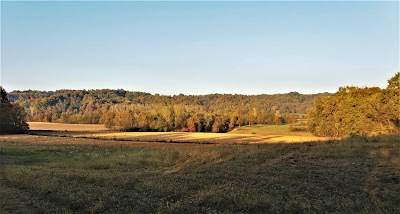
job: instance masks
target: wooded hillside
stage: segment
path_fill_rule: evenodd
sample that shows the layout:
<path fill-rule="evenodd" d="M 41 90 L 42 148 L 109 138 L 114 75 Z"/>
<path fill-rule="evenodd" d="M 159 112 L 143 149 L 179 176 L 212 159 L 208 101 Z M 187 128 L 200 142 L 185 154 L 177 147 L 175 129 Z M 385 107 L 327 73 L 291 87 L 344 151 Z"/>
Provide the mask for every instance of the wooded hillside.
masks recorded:
<path fill-rule="evenodd" d="M 170 131 L 225 132 L 236 126 L 258 124 L 283 124 L 293 121 L 297 117 L 304 117 L 313 108 L 315 98 L 330 95 L 326 93 L 310 95 L 305 95 L 294 92 L 285 94 L 267 95 L 236 95 L 226 94 L 196 95 L 182 95 L 168 96 L 138 92 L 131 92 L 120 89 L 116 90 L 103 89 L 105 90 L 61 90 L 52 92 L 40 91 L 14 91 L 9 94 L 9 99 L 25 108 L 28 116 L 28 121 L 36 121 L 70 123 L 106 124 L 107 127 L 123 130 L 142 131 Z"/>
<path fill-rule="evenodd" d="M 237 126 L 260 124 L 281 124 L 292 123 L 298 118 L 309 118 L 309 130 L 315 135 L 339 137 L 348 136 L 353 134 L 367 136 L 391 133 L 399 133 L 400 127 L 400 87 L 399 72 L 389 80 L 387 88 L 383 89 L 377 87 L 363 88 L 352 86 L 342 87 L 333 95 L 327 93 L 310 95 L 305 95 L 294 92 L 272 95 L 238 95 L 224 94 L 196 95 L 181 95 L 170 96 L 138 92 L 131 92 L 120 89 L 116 90 L 80 90 L 38 91 L 13 91 L 8 96 L 10 101 L 23 107 L 27 114 L 28 121 L 36 121 L 70 123 L 104 124 L 109 128 L 127 131 L 179 131 L 202 132 L 227 132 Z"/>

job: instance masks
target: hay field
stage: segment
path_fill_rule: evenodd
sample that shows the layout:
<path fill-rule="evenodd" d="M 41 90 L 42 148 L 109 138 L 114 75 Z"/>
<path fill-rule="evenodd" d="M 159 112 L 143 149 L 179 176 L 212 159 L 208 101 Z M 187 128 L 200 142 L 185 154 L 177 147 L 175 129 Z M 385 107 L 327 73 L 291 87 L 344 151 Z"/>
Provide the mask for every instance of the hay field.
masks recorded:
<path fill-rule="evenodd" d="M 234 134 L 252 134 L 258 136 L 281 135 L 279 136 L 296 136 L 313 137 L 313 135 L 309 132 L 304 131 L 300 132 L 293 132 L 289 130 L 289 125 L 252 125 L 250 126 L 245 126 L 236 128 L 229 133 Z"/>
<path fill-rule="evenodd" d="M 280 143 L 284 142 L 289 143 L 294 143 L 314 141 L 321 141 L 329 139 L 327 138 L 317 137 L 308 132 L 293 132 L 289 131 L 289 126 L 285 125 L 260 125 L 256 126 L 247 126 L 235 129 L 228 133 L 204 133 L 172 132 L 118 132 L 98 133 L 87 135 L 83 135 L 81 136 L 106 139 L 127 140 L 157 142 L 180 142 L 191 143 L 189 142 L 198 143 L 222 143 L 227 144 L 231 143 L 238 144 L 267 143 Z"/>
<path fill-rule="evenodd" d="M 141 142 L 156 142 L 181 143 L 226 144 L 283 143 L 295 143 L 326 140 L 329 138 L 317 137 L 308 132 L 291 132 L 288 125 L 262 125 L 246 126 L 234 129 L 234 130 L 228 133 L 209 133 L 187 132 L 120 132 L 110 131 L 102 125 L 80 124 L 64 124 L 56 123 L 34 122 L 29 122 L 31 132 L 29 133 L 37 135 L 56 136 L 99 139 L 108 140 L 130 141 Z"/>
<path fill-rule="evenodd" d="M 66 124 L 60 123 L 40 122 L 28 122 L 31 131 L 32 130 L 39 130 L 44 131 L 42 130 L 61 131 L 105 131 L 109 130 L 103 125 L 93 124 Z"/>

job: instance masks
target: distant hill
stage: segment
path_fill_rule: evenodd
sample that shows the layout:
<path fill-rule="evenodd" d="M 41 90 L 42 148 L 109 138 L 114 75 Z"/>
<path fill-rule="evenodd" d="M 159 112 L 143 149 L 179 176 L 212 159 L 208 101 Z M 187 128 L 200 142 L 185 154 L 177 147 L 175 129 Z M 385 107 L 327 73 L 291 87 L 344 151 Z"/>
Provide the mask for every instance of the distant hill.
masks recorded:
<path fill-rule="evenodd" d="M 283 94 L 265 95 L 244 95 L 220 94 L 198 95 L 177 95 L 171 96 L 138 92 L 132 92 L 120 89 L 116 90 L 103 89 L 99 90 L 69 90 L 47 91 L 13 91 L 8 95 L 11 102 L 19 103 L 27 112 L 29 121 L 100 124 L 124 130 L 163 131 L 179 130 L 188 131 L 204 131 L 225 132 L 236 126 L 258 124 L 281 124 L 289 122 L 295 118 L 303 117 L 313 109 L 315 98 L 331 95 L 327 93 L 313 94 L 308 95 L 295 92 Z"/>

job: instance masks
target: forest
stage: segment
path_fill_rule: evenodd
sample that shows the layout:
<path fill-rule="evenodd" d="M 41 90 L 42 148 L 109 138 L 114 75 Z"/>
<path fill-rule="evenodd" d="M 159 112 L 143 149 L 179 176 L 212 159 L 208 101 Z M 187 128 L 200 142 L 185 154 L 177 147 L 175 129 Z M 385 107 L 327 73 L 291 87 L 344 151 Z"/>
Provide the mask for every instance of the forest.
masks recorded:
<path fill-rule="evenodd" d="M 185 95 L 181 94 L 173 96 L 127 91 L 121 89 L 115 90 L 106 89 L 98 90 L 14 91 L 8 94 L 8 99 L 17 106 L 21 106 L 26 112 L 27 121 L 69 123 L 104 124 L 108 128 L 121 131 L 161 131 L 208 132 L 223 133 L 244 125 L 267 124 L 293 124 L 298 119 L 308 119 L 309 131 L 318 136 L 343 137 L 352 135 L 373 136 L 383 134 L 399 133 L 400 127 L 400 80 L 398 71 L 388 82 L 388 86 L 383 89 L 376 87 L 362 87 L 348 86 L 342 87 L 334 94 L 325 93 L 306 95 L 295 92 L 271 95 L 243 95 L 221 94 L 199 95 Z"/>
<path fill-rule="evenodd" d="M 26 110 L 28 121 L 35 121 L 69 123 L 104 124 L 109 128 L 124 131 L 178 131 L 201 132 L 227 132 L 237 126 L 260 124 L 284 124 L 292 122 L 299 118 L 305 118 L 313 107 L 315 98 L 328 96 L 328 93 L 305 95 L 295 92 L 285 94 L 267 95 L 241 95 L 221 94 L 199 95 L 178 95 L 170 96 L 137 92 L 131 92 L 120 89 L 116 90 L 105 89 L 101 90 L 72 90 L 44 91 L 14 91 L 8 94 L 10 101 L 18 104 Z"/>
<path fill-rule="evenodd" d="M 323 97 L 316 100 L 315 106 L 309 116 L 309 127 L 311 132 L 318 136 L 346 137 L 351 135 L 366 136 L 375 136 L 385 134 L 400 133 L 400 74 L 399 71 L 396 75 L 389 79 L 387 87 L 383 89 L 376 87 L 358 87 L 352 86 L 342 87 L 335 93 L 331 96 Z"/>

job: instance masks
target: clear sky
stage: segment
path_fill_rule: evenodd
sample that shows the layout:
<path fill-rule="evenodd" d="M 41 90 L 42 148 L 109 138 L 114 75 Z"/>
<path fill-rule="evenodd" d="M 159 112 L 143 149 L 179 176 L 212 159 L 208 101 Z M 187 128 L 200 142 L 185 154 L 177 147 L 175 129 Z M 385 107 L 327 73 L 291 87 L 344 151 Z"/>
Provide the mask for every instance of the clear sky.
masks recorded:
<path fill-rule="evenodd" d="M 334 92 L 341 86 L 349 85 L 386 87 L 386 81 L 399 70 L 399 1 L 379 2 L 323 2 L 319 1 L 279 2 L 65 2 L 7 2 L 1 1 L 1 83 L 8 91 L 30 89 L 37 90 L 122 88 L 126 90 L 165 94 L 198 94 L 221 93 L 256 94 L 286 93 L 292 91 L 303 93 Z"/>

